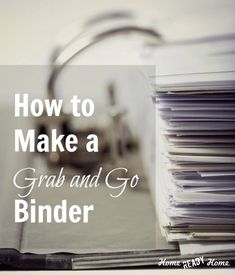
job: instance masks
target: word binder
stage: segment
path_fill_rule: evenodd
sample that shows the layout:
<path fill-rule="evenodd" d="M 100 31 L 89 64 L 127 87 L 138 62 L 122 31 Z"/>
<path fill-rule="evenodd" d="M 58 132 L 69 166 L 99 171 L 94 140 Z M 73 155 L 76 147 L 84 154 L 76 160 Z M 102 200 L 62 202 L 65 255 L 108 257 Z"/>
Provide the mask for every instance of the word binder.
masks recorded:
<path fill-rule="evenodd" d="M 26 154 L 12 154 L 7 157 L 14 164 L 4 175 L 4 183 L 1 187 L 0 200 L 1 209 L 9 210 L 0 212 L 0 269 L 87 269 L 137 267 L 143 266 L 160 267 L 166 262 L 182 267 L 190 260 L 203 258 L 201 265 L 205 266 L 214 260 L 229 261 L 230 266 L 234 265 L 235 239 L 235 185 L 235 136 L 235 67 L 232 60 L 234 53 L 235 37 L 221 37 L 220 41 L 216 37 L 197 41 L 189 41 L 167 44 L 156 30 L 137 21 L 133 23 L 118 24 L 104 30 L 96 30 L 83 37 L 77 37 L 69 43 L 55 56 L 47 85 L 49 102 L 57 99 L 57 81 L 61 73 L 73 58 L 97 43 L 115 35 L 137 33 L 154 41 L 152 60 L 156 65 L 156 75 L 149 75 L 145 80 L 152 84 L 151 94 L 148 99 L 156 110 L 155 117 L 147 117 L 148 121 L 156 123 L 155 128 L 150 125 L 150 131 L 142 133 L 145 139 L 153 142 L 144 148 L 148 167 L 155 176 L 149 189 L 146 183 L 148 177 L 143 176 L 142 181 L 136 190 L 130 188 L 117 200 L 112 199 L 104 185 L 90 193 L 85 189 L 74 192 L 65 184 L 63 188 L 54 190 L 35 188 L 30 195 L 33 208 L 35 201 L 55 206 L 58 200 L 76 204 L 88 203 L 96 205 L 96 217 L 76 227 L 67 222 L 61 224 L 51 223 L 14 223 L 14 202 L 18 195 L 23 195 L 24 190 L 16 190 L 10 182 L 12 174 L 25 163 L 36 167 L 35 173 L 38 177 L 44 173 L 58 172 L 58 165 L 65 164 L 66 175 L 70 178 L 77 172 L 76 168 L 85 169 L 89 160 L 81 164 L 75 157 L 57 152 L 44 158 L 38 151 L 33 157 Z M 126 165 L 143 173 L 144 166 L 139 157 L 140 152 L 137 143 L 128 131 L 125 124 L 121 129 L 128 138 L 118 138 L 105 143 L 103 152 L 94 161 L 94 167 L 105 159 L 109 153 L 114 157 L 107 160 L 106 168 L 119 161 L 118 156 L 127 155 Z M 55 124 L 60 130 L 68 133 L 68 123 L 71 115 L 64 111 L 57 121 L 42 115 L 34 125 L 41 126 L 38 132 L 51 129 L 51 124 Z M 108 131 L 112 131 L 125 113 L 116 108 L 111 88 L 112 124 Z M 180 52 L 180 62 L 171 66 L 171 55 L 176 45 Z M 206 53 L 195 55 L 195 46 L 202 49 L 206 48 Z M 9 121 L 8 126 L 17 127 L 19 121 Z M 9 134 L 9 143 L 14 144 L 12 136 Z M 132 154 L 126 154 L 127 148 Z M 147 114 L 147 108 L 143 111 Z"/>

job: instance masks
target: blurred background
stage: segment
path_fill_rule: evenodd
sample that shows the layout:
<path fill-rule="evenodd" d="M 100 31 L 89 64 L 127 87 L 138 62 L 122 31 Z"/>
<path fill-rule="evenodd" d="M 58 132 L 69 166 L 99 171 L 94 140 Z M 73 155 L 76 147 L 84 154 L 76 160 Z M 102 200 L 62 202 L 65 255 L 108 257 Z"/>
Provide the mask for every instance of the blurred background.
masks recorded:
<path fill-rule="evenodd" d="M 234 10 L 235 4 L 235 0 L 178 0 L 174 1 L 168 0 L 121 0 L 117 1 L 103 0 L 89 0 L 85 1 L 79 0 L 45 0 L 39 1 L 23 0 L 19 1 L 15 0 L 0 0 L 0 27 L 1 41 L 0 64 L 48 64 L 52 50 L 58 43 L 64 43 L 68 41 L 78 32 L 79 28 L 83 22 L 98 14 L 113 11 L 130 11 L 136 13 L 145 20 L 150 21 L 158 30 L 162 35 L 166 41 L 171 41 L 216 35 L 233 33 L 235 24 Z M 108 63 L 101 54 L 92 54 L 93 62 L 101 62 Z M 119 54 L 115 59 L 126 63 L 126 56 L 120 51 L 122 48 L 119 44 Z M 92 61 L 87 58 L 79 61 L 89 63 Z M 133 52 L 130 59 L 130 55 L 128 61 L 133 60 L 134 53 Z M 107 51 L 107 48 L 102 47 L 103 51 Z M 115 62 L 114 55 L 111 64 Z"/>

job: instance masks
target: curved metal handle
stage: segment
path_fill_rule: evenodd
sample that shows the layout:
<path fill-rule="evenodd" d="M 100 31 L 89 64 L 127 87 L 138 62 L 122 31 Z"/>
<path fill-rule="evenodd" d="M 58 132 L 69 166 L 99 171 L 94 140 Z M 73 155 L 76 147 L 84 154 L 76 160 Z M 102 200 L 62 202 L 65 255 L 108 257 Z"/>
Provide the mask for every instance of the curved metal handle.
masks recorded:
<path fill-rule="evenodd" d="M 121 24 L 114 26 L 113 25 L 107 29 L 100 30 L 95 33 L 83 37 L 79 36 L 72 40 L 62 51 L 58 54 L 54 60 L 51 74 L 49 78 L 48 85 L 48 95 L 49 99 L 53 99 L 56 97 L 55 90 L 55 84 L 58 77 L 60 73 L 67 64 L 74 58 L 87 49 L 100 42 L 106 39 L 117 35 L 129 33 L 134 33 L 142 35 L 145 38 L 151 38 L 159 44 L 163 43 L 161 36 L 156 30 L 139 22 L 135 22 L 133 23 L 129 23 Z"/>

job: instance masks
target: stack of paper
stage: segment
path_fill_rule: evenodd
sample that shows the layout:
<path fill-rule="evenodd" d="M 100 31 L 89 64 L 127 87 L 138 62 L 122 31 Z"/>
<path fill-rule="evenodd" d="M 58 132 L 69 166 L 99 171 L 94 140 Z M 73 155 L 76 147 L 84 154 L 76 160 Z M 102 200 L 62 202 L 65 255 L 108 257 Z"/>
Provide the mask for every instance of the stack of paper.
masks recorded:
<path fill-rule="evenodd" d="M 167 75 L 157 78 L 157 92 L 154 98 L 157 108 L 157 125 L 156 129 L 157 141 L 157 205 L 162 231 L 168 241 L 179 241 L 182 254 L 198 252 L 198 245 L 203 247 L 202 252 L 235 251 L 235 115 L 235 71 L 225 72 Z"/>

